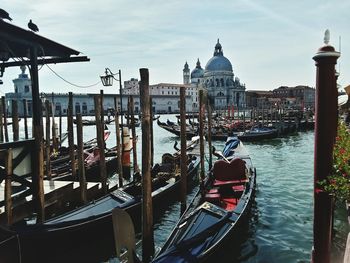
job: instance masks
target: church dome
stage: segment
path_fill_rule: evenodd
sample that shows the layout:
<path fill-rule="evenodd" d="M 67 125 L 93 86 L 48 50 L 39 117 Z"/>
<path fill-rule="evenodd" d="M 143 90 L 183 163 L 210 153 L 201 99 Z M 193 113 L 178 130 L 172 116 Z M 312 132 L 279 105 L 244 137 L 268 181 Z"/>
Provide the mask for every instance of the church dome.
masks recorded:
<path fill-rule="evenodd" d="M 214 55 L 207 63 L 205 67 L 205 71 L 207 72 L 212 71 L 228 71 L 232 72 L 233 71 L 231 62 L 224 56 L 223 55 L 222 47 L 220 43 L 219 42 L 219 38 L 218 41 L 215 47 Z"/>
<path fill-rule="evenodd" d="M 191 75 L 191 79 L 200 78 L 202 78 L 204 75 L 204 71 L 201 66 L 200 63 L 199 58 L 197 61 L 196 67 L 193 71 L 192 69 Z"/>

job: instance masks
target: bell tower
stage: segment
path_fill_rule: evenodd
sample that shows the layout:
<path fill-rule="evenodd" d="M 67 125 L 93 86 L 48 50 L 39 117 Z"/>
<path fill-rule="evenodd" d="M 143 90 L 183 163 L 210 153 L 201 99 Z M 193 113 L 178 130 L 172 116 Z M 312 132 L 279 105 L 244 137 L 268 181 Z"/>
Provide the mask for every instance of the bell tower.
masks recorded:
<path fill-rule="evenodd" d="M 186 62 L 184 66 L 183 73 L 183 84 L 189 84 L 190 82 L 190 71 L 187 61 Z"/>

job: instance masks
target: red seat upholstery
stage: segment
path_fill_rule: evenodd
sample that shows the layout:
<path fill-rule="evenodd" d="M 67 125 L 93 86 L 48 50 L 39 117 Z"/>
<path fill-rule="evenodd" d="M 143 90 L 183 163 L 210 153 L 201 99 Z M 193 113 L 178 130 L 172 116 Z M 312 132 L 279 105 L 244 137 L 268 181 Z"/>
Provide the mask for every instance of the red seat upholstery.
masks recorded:
<path fill-rule="evenodd" d="M 239 184 L 247 182 L 246 173 L 246 168 L 245 161 L 239 158 L 238 158 L 231 160 L 229 163 L 223 160 L 220 160 L 214 163 L 213 171 L 214 179 L 215 177 L 214 186 L 218 186 L 228 184 Z"/>
<path fill-rule="evenodd" d="M 245 188 L 245 186 L 243 185 L 234 185 L 232 186 L 232 190 L 234 190 L 236 192 L 243 192 Z"/>
<path fill-rule="evenodd" d="M 221 199 L 221 195 L 218 193 L 207 193 L 205 196 L 205 200 L 210 202 L 213 203 L 219 204 Z"/>

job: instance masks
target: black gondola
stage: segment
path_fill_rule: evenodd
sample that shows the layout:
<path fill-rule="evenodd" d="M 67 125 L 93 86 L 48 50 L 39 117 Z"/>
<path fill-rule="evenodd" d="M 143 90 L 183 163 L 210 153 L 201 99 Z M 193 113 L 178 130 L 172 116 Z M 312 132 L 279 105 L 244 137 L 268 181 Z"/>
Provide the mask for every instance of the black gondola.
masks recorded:
<path fill-rule="evenodd" d="M 85 126 L 92 126 L 96 125 L 96 120 L 92 119 L 94 120 L 83 119 L 82 121 L 82 125 Z M 114 123 L 114 119 L 108 119 L 110 120 L 106 119 L 108 120 L 104 120 L 104 124 L 109 124 Z M 73 119 L 73 123 L 76 124 L 77 124 L 77 120 L 75 119 Z"/>
<path fill-rule="evenodd" d="M 153 261 L 158 263 L 165 262 L 213 262 L 218 259 L 222 260 L 225 256 L 222 247 L 228 243 L 232 245 L 233 240 L 239 238 L 239 235 L 235 235 L 241 226 L 243 222 L 247 222 L 247 217 L 250 205 L 254 197 L 256 173 L 249 156 L 242 144 L 237 138 L 229 138 L 223 153 L 223 159 L 219 160 L 214 163 L 213 169 L 209 173 L 203 189 L 198 191 L 188 208 L 182 216 L 178 223 L 163 247 Z M 230 256 L 231 250 L 226 251 Z M 216 255 L 220 251 L 220 257 Z"/>
<path fill-rule="evenodd" d="M 21 225 L 13 226 L 9 229 L 0 227 L 0 262 L 100 262 L 106 260 L 115 254 L 112 213 L 115 208 L 120 208 L 128 212 L 132 218 L 135 226 L 140 226 L 142 195 L 142 187 L 140 182 L 131 182 L 125 186 L 110 193 L 106 196 L 94 201 L 75 210 L 49 220 L 42 224 L 30 225 Z M 180 183 L 179 176 L 175 171 L 176 163 L 180 160 L 177 152 L 175 155 L 169 154 L 163 154 L 162 163 L 153 167 L 152 172 L 152 197 L 155 211 L 162 206 L 178 198 L 178 192 Z M 199 158 L 195 156 L 190 156 L 188 163 L 188 174 L 187 178 L 189 183 L 196 181 L 198 177 Z"/>
<path fill-rule="evenodd" d="M 226 141 L 227 137 L 233 135 L 238 137 L 242 141 L 257 141 L 267 139 L 275 138 L 279 135 L 277 129 L 265 127 L 261 128 L 253 128 L 244 132 L 234 132 L 230 130 L 222 128 L 212 130 L 211 139 L 216 141 Z M 170 121 L 166 123 L 162 122 L 158 120 L 157 124 L 164 129 L 180 137 L 180 126 Z M 187 127 L 186 133 L 187 139 L 191 138 L 198 135 L 198 128 L 191 129 L 191 127 Z M 205 130 L 205 134 L 207 133 Z"/>

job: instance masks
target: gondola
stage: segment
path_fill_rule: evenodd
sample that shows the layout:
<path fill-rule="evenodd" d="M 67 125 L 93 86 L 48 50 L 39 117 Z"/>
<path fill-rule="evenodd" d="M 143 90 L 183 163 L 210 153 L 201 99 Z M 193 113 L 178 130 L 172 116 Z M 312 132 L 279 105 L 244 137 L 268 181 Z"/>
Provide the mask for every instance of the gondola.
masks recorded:
<path fill-rule="evenodd" d="M 235 132 L 230 129 L 226 129 L 223 127 L 216 127 L 212 129 L 211 139 L 215 141 L 226 141 L 227 137 L 233 135 L 237 137 L 242 141 L 257 141 L 267 139 L 276 138 L 278 135 L 278 130 L 274 128 L 262 127 L 256 127 L 246 131 L 242 132 Z M 158 120 L 157 124 L 164 129 L 180 137 L 180 126 L 169 122 L 165 123 Z M 187 140 L 194 136 L 198 136 L 198 127 L 192 129 L 188 126 L 186 132 Z M 207 131 L 205 131 L 205 136 L 207 136 Z"/>
<path fill-rule="evenodd" d="M 215 162 L 213 168 L 209 173 L 204 185 L 197 193 L 188 208 L 182 216 L 162 248 L 153 261 L 154 263 L 171 262 L 217 262 L 219 258 L 221 262 L 225 257 L 225 253 L 232 257 L 231 250 L 223 250 L 222 248 L 230 244 L 232 248 L 234 240 L 240 239 L 238 233 L 243 223 L 247 222 L 249 209 L 254 197 L 255 187 L 256 173 L 250 158 L 243 145 L 237 138 L 229 138 L 222 155 L 222 159 Z"/>
<path fill-rule="evenodd" d="M 116 190 L 101 198 L 68 213 L 56 217 L 46 221 L 42 224 L 30 225 L 15 225 L 10 228 L 0 228 L 0 262 L 99 262 L 104 261 L 114 255 L 115 251 L 113 228 L 112 211 L 116 208 L 120 208 L 128 212 L 132 218 L 135 225 L 140 227 L 141 209 L 141 201 L 142 191 L 141 182 L 134 181 Z M 153 167 L 152 172 L 152 198 L 155 212 L 162 206 L 178 198 L 180 181 L 179 176 L 175 171 L 176 164 L 179 158 L 178 153 L 174 154 L 163 154 L 162 163 Z M 199 163 L 199 158 L 195 156 L 189 156 L 187 181 L 192 184 L 197 179 Z"/>
<path fill-rule="evenodd" d="M 5 124 L 9 125 L 12 125 L 13 123 L 13 121 L 10 121 Z M 22 121 L 21 120 L 21 118 L 18 118 L 18 122 Z"/>
<path fill-rule="evenodd" d="M 276 138 L 278 135 L 278 131 L 276 128 L 264 127 L 254 127 L 244 132 L 237 133 L 237 137 L 243 141 L 255 141 L 259 140 Z"/>
<path fill-rule="evenodd" d="M 82 125 L 85 126 L 92 126 L 96 125 L 96 120 L 92 119 L 94 120 L 83 119 L 82 121 Z M 110 124 L 114 122 L 114 119 L 111 118 L 111 119 L 104 120 L 104 124 Z M 76 124 L 77 124 L 77 120 L 75 119 L 73 119 L 73 123 Z"/>

